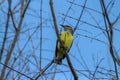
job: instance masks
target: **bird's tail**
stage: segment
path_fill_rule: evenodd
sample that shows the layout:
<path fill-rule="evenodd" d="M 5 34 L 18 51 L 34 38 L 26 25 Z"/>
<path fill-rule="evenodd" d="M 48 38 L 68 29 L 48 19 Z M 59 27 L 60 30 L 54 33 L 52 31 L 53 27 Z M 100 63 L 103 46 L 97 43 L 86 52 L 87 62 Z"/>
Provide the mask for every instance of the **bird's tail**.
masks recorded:
<path fill-rule="evenodd" d="M 61 65 L 62 63 L 62 59 L 59 59 L 55 58 L 54 61 L 54 63 Z"/>

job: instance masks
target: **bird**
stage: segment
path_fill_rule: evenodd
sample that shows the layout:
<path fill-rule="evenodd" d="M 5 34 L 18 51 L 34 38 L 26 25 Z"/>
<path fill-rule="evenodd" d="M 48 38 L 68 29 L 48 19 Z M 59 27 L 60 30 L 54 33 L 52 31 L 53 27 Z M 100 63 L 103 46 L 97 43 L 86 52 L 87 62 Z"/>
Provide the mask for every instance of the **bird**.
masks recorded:
<path fill-rule="evenodd" d="M 62 60 L 65 58 L 65 54 L 67 51 L 68 53 L 72 45 L 73 41 L 73 28 L 71 26 L 67 25 L 61 25 L 64 29 L 64 31 L 60 33 L 60 39 L 63 44 L 63 45 L 59 43 L 61 42 L 57 39 L 56 44 L 55 54 L 55 58 L 54 62 L 57 64 L 62 64 Z M 62 46 L 64 45 L 64 47 Z"/>

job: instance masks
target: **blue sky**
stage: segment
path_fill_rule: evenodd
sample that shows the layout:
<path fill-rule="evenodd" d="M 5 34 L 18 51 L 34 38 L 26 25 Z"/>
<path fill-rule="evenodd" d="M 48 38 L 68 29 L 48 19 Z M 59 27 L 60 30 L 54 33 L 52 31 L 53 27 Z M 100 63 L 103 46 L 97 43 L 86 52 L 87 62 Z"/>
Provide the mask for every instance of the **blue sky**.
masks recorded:
<path fill-rule="evenodd" d="M 79 23 L 78 28 L 74 34 L 74 41 L 71 49 L 69 53 L 70 57 L 72 63 L 74 68 L 77 70 L 87 70 L 94 71 L 96 66 L 99 62 L 102 58 L 103 59 L 100 65 L 100 67 L 104 67 L 106 69 L 112 69 L 114 70 L 113 62 L 111 56 L 109 52 L 108 42 L 107 37 L 103 33 L 101 29 L 96 28 L 93 26 L 87 24 L 87 23 L 92 24 L 98 27 L 105 29 L 104 22 L 102 14 L 99 13 L 92 10 L 89 10 L 91 9 L 98 10 L 96 11 L 102 12 L 99 0 L 87 0 L 86 7 L 91 8 L 84 10 L 81 20 Z M 37 31 L 36 28 L 40 23 L 40 4 L 39 0 L 33 0 L 31 1 L 29 9 L 28 9 L 23 23 L 23 27 L 21 32 L 29 29 L 29 31 L 24 32 L 20 34 L 19 40 L 17 44 L 21 50 L 22 49 L 29 38 L 28 35 L 32 35 L 32 39 L 34 46 L 35 50 L 33 50 L 33 46 L 31 41 L 28 41 L 28 43 L 23 51 L 23 60 L 24 60 L 26 56 L 30 55 L 29 61 L 30 71 L 33 72 L 39 69 L 34 65 L 32 63 L 36 64 L 34 58 L 30 56 L 34 54 L 35 54 L 39 63 L 40 48 L 39 43 L 40 45 L 40 39 L 39 41 L 40 36 L 40 32 L 39 28 Z M 42 68 L 43 68 L 54 58 L 54 54 L 56 43 L 56 36 L 53 24 L 51 13 L 50 11 L 49 0 L 43 0 L 43 11 L 42 15 L 43 19 L 43 23 L 42 30 L 43 28 L 42 35 Z M 62 25 L 64 16 L 61 14 L 66 14 L 67 11 L 70 5 L 71 4 L 67 1 L 73 1 L 73 0 L 53 0 L 53 3 L 57 20 L 58 26 L 60 31 L 61 27 L 60 25 L 61 23 Z M 111 8 L 111 12 L 109 13 L 111 21 L 114 21 L 120 12 L 120 8 L 118 7 L 120 3 L 120 1 L 118 0 L 114 0 L 115 2 L 113 8 Z M 76 5 L 72 5 L 72 7 L 67 15 L 77 19 L 78 19 L 80 14 L 81 14 L 82 7 L 80 7 Z M 67 72 L 63 73 L 57 73 L 55 76 L 55 80 L 73 80 L 73 76 L 72 76 L 71 72 Z M 120 48 L 119 46 L 120 44 L 120 39 L 118 36 L 120 35 L 120 31 L 114 30 L 114 39 L 113 43 L 115 48 L 118 53 L 119 57 Z M 64 59 L 63 62 L 64 65 L 58 65 L 56 71 L 70 71 L 66 59 Z M 77 22 L 77 21 L 67 17 L 65 22 L 63 23 L 70 25 L 74 28 Z M 90 77 L 88 72 L 82 71 L 81 72 L 81 73 L 77 72 L 78 76 L 79 76 L 79 80 L 90 80 L 82 74 L 83 73 L 87 74 Z M 46 74 L 49 73 L 54 72 L 55 67 L 54 63 L 46 72 Z M 74 1 L 74 3 L 82 5 L 84 5 L 85 0 L 74 0 Z M 119 19 L 118 21 L 115 25 L 115 28 L 120 29 L 119 23 Z M 49 78 L 50 79 L 53 75 L 54 74 L 49 74 L 45 76 Z M 14 50 L 13 53 L 17 53 L 18 47 L 18 46 L 17 46 Z M 19 18 L 18 19 L 19 14 L 17 14 L 15 18 L 16 22 L 17 22 Z M 104 4 L 108 4 L 111 0 L 107 0 Z M 0 19 L 1 23 L 5 23 L 5 20 Z M 104 42 L 106 43 L 103 43 L 94 39 L 98 39 Z M 5 31 L 3 27 L 0 27 L 0 31 L 1 30 Z M 14 32 L 11 26 L 10 31 L 10 32 Z M 13 1 L 13 6 L 17 3 Z M 96 77 L 101 77 L 98 73 Z M 9 36 L 13 35 L 15 34 L 9 34 Z M 16 57 L 17 54 L 12 55 Z M 3 7 L 7 4 L 5 3 L 6 4 L 2 5 Z M 36 31 L 33 35 L 34 30 L 36 30 Z M 42 80 L 42 77 L 38 79 Z M 4 15 L 1 12 L 0 13 L 0 14 Z M 0 16 L 2 18 L 5 16 Z M 3 35 L 1 34 L 0 34 L 1 37 Z M 107 77 L 105 76 L 101 76 L 104 77 Z M 3 9 L 6 10 L 6 8 Z M 118 69 L 120 69 L 119 66 Z M 12 41 L 12 36 L 11 39 Z"/>

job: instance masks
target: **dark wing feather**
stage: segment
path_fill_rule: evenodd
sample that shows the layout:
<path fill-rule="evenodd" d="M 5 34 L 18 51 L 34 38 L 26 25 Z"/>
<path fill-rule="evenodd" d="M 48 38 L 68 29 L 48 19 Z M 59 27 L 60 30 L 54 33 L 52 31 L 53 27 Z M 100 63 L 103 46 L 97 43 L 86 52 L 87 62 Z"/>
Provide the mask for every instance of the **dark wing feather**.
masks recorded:
<path fill-rule="evenodd" d="M 57 39 L 56 44 L 55 55 L 55 57 L 57 57 L 58 47 L 58 41 Z"/>

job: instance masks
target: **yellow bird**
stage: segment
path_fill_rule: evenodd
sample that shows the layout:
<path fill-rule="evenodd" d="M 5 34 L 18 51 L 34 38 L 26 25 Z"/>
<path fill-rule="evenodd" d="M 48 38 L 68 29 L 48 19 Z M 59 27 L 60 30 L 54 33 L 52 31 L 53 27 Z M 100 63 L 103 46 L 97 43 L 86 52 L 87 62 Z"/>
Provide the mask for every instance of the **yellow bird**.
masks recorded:
<path fill-rule="evenodd" d="M 67 25 L 61 25 L 64 29 L 64 33 L 63 31 L 60 35 L 60 38 L 63 43 L 65 47 L 66 48 L 63 48 L 58 40 L 57 40 L 55 54 L 55 63 L 58 64 L 62 64 L 62 59 L 66 58 L 65 57 L 65 52 L 67 51 L 68 52 L 72 45 L 73 37 L 73 31 L 72 27 L 71 27 Z"/>

